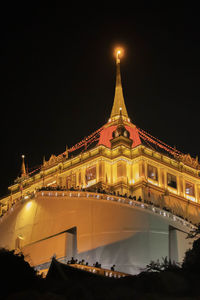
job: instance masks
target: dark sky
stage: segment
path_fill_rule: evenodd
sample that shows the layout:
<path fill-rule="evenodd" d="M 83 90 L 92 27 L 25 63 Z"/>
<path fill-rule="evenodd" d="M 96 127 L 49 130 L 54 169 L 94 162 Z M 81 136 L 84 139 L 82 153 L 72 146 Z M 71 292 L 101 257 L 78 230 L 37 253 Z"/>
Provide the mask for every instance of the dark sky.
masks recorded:
<path fill-rule="evenodd" d="M 22 154 L 25 154 L 29 168 L 36 167 L 41 164 L 44 155 L 48 158 L 53 153 L 57 155 L 65 150 L 65 145 L 72 146 L 107 122 L 113 103 L 115 79 L 115 62 L 112 49 L 117 45 L 125 47 L 125 55 L 121 62 L 122 77 L 125 100 L 129 115 L 133 123 L 172 146 L 176 146 L 181 151 L 195 156 L 200 154 L 199 130 L 200 72 L 200 41 L 199 10 L 183 3 L 179 8 L 153 6 L 129 7 L 117 9 L 113 7 L 97 7 L 93 9 L 72 7 L 51 7 L 10 5 L 3 7 L 0 14 L 1 46 L 0 68 L 1 72 L 1 116 L 0 120 L 1 130 L 1 165 L 0 194 L 6 193 L 7 188 L 19 174 Z"/>

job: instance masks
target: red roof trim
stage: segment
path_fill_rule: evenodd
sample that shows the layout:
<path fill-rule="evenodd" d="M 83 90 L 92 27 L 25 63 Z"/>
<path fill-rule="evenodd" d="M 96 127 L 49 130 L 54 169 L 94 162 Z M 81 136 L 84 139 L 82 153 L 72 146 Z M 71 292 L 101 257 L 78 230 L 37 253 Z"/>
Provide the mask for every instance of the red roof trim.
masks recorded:
<path fill-rule="evenodd" d="M 112 126 L 105 128 L 100 132 L 100 136 L 99 140 L 98 145 L 103 145 L 109 148 L 111 148 L 111 145 L 110 140 L 112 139 L 112 135 L 113 131 L 115 131 L 117 127 L 117 125 L 113 125 L 115 126 Z M 141 144 L 141 141 L 139 135 L 138 129 L 136 127 L 132 127 L 128 126 L 125 125 L 125 128 L 129 131 L 130 135 L 130 139 L 133 140 L 132 148 L 134 148 Z"/>

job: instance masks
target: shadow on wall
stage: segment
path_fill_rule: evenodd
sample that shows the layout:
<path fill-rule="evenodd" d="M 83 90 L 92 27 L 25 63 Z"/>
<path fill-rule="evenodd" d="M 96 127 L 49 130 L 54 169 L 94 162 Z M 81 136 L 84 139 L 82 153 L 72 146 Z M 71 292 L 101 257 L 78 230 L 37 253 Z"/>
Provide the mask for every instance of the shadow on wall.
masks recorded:
<path fill-rule="evenodd" d="M 100 247 L 94 249 L 89 251 L 77 253 L 76 258 L 79 260 L 83 259 L 91 265 L 97 262 L 99 262 L 103 268 L 109 269 L 114 265 L 116 266 L 116 270 L 122 272 L 130 274 L 136 274 L 140 273 L 143 268 L 152 260 L 162 259 L 162 257 L 168 257 L 168 235 L 159 233 L 147 232 L 139 232 L 134 234 L 130 238 Z"/>
<path fill-rule="evenodd" d="M 83 259 L 91 266 L 97 262 L 100 263 L 103 268 L 110 269 L 113 265 L 117 266 L 115 270 L 130 274 L 137 274 L 150 263 L 150 261 L 162 260 L 163 257 L 167 257 L 177 262 L 181 262 L 180 256 L 182 258 L 184 254 L 183 247 L 184 246 L 186 251 L 189 248 L 186 242 L 189 242 L 185 238 L 186 235 L 175 228 L 169 228 L 167 225 L 166 231 L 162 230 L 158 230 L 128 231 L 129 237 L 116 242 L 104 244 L 104 246 L 100 246 L 87 251 L 78 251 L 77 244 L 77 230 L 76 226 L 65 231 L 32 244 L 25 247 L 23 253 L 29 256 L 33 265 L 38 265 L 46 263 L 50 261 L 53 255 L 55 255 L 57 259 L 62 259 L 66 262 L 73 257 L 79 261 Z M 102 237 L 106 238 L 105 233 Z M 170 230 L 168 233 L 168 227 Z"/>
<path fill-rule="evenodd" d="M 33 265 L 43 265 L 44 269 L 54 254 L 60 261 L 66 262 L 73 257 L 79 261 L 83 260 L 91 266 L 97 262 L 104 268 L 110 269 L 113 265 L 117 266 L 115 270 L 130 274 L 138 274 L 152 260 L 162 259 L 162 257 L 168 256 L 168 234 L 149 231 L 129 232 L 129 237 L 123 240 L 101 246 L 85 252 L 78 252 L 77 245 L 77 233 L 76 226 L 55 236 L 37 242 L 24 248 L 23 252 L 29 262 Z"/>

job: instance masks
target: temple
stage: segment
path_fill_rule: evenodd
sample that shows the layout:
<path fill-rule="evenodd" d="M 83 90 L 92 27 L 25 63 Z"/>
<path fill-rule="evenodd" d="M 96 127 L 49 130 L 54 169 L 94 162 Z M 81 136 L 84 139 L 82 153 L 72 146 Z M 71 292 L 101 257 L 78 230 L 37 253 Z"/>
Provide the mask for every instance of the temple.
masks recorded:
<path fill-rule="evenodd" d="M 115 263 L 119 271 L 135 274 L 152 260 L 156 260 L 166 256 L 172 260 L 180 262 L 183 258 L 185 252 L 190 246 L 186 238 L 187 234 L 200 220 L 200 165 L 198 159 L 185 154 L 163 142 L 135 125 L 130 120 L 124 100 L 120 68 L 120 49 L 116 55 L 116 82 L 114 100 L 110 116 L 107 123 L 75 145 L 69 148 L 59 155 L 51 155 L 48 160 L 43 159 L 42 165 L 35 171 L 27 172 L 23 155 L 22 160 L 21 176 L 8 188 L 10 194 L 0 199 L 0 246 L 23 251 L 29 258 L 32 265 L 37 266 L 48 263 L 54 253 L 59 259 L 75 257 L 87 260 L 91 264 L 96 261 L 101 262 L 103 267 L 108 268 Z"/>

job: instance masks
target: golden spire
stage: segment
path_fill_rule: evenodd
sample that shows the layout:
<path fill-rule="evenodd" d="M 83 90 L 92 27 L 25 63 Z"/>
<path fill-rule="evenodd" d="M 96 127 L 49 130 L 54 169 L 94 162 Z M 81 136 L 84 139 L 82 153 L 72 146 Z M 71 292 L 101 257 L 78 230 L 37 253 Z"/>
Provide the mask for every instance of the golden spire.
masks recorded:
<path fill-rule="evenodd" d="M 128 115 L 125 104 L 123 93 L 121 80 L 120 65 L 120 57 L 122 53 L 122 49 L 117 49 L 116 54 L 116 81 L 115 92 L 114 101 L 111 114 L 110 117 L 111 120 L 116 119 L 120 117 L 120 111 L 121 111 L 122 118 L 123 117 L 127 119 L 128 119 Z"/>
<path fill-rule="evenodd" d="M 21 177 L 22 177 L 26 176 L 26 172 L 25 163 L 24 161 L 25 155 L 22 155 L 22 160 L 21 173 Z"/>

